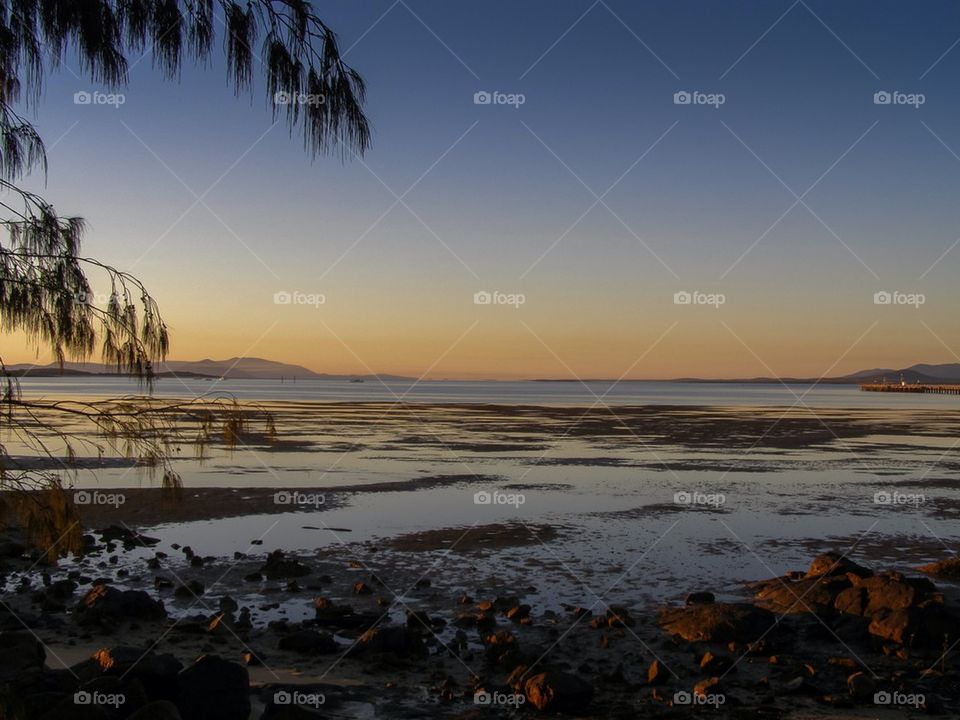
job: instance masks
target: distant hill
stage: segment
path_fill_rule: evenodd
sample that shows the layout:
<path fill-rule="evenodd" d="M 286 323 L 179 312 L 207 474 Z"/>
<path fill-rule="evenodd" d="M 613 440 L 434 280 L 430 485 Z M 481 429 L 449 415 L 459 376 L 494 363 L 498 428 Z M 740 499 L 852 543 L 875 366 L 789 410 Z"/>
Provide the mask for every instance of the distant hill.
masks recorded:
<path fill-rule="evenodd" d="M 678 378 L 676 382 L 768 383 L 777 383 L 781 382 L 803 384 L 857 384 L 875 381 L 899 382 L 902 377 L 907 384 L 960 384 L 960 363 L 948 363 L 946 364 L 916 364 L 906 368 L 876 368 L 859 371 L 842 376 L 823 378 L 766 377 L 714 380 L 695 378 Z"/>
<path fill-rule="evenodd" d="M 235 358 L 225 360 L 169 361 L 160 364 L 156 369 L 157 376 L 204 377 L 231 379 L 315 379 L 338 380 L 370 379 L 378 377 L 383 380 L 405 380 L 412 379 L 393 375 L 337 375 L 317 373 L 302 366 L 278 362 L 260 358 Z M 115 368 L 99 363 L 82 363 L 66 362 L 62 369 L 55 363 L 41 366 L 22 364 L 7 366 L 11 374 L 39 377 L 97 375 L 117 375 Z"/>
<path fill-rule="evenodd" d="M 885 379 L 889 382 L 899 382 L 901 376 L 906 383 L 947 384 L 960 383 L 960 363 L 932 364 L 926 364 L 922 363 L 899 369 L 887 368 L 864 370 L 844 377 L 850 381 L 861 382 L 881 379 Z"/>

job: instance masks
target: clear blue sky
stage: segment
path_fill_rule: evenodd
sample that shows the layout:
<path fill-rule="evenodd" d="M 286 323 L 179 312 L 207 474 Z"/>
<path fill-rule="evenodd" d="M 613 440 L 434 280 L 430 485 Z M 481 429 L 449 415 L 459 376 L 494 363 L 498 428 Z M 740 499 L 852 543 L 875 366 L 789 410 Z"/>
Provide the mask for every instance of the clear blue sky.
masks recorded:
<path fill-rule="evenodd" d="M 162 83 L 148 56 L 134 66 L 121 108 L 74 105 L 74 92 L 97 88 L 64 68 L 52 76 L 34 118 L 51 148 L 46 196 L 64 212 L 83 214 L 92 226 L 85 249 L 143 277 L 168 313 L 176 358 L 257 354 L 334 372 L 372 370 L 441 376 L 618 376 L 644 355 L 628 376 L 808 374 L 923 361 L 954 361 L 960 346 L 955 277 L 960 246 L 936 262 L 960 236 L 960 44 L 960 5 L 947 2 L 573 2 L 405 2 L 319 2 L 315 9 L 337 30 L 348 59 L 368 81 L 374 145 L 362 163 L 305 156 L 300 138 L 273 124 L 262 90 L 236 99 L 226 84 L 221 58 L 205 71 L 186 66 L 180 82 Z M 271 295 L 281 289 L 325 294 L 322 308 L 275 306 Z M 520 309 L 473 305 L 472 293 L 486 289 L 526 295 Z M 876 306 L 871 299 L 878 290 L 924 293 L 922 308 Z M 721 308 L 676 306 L 672 294 L 686 290 L 725 295 Z M 520 108 L 473 104 L 478 90 L 524 94 Z M 675 92 L 723 93 L 721 107 L 674 104 Z M 922 106 L 874 104 L 877 91 L 924 94 Z M 429 170 L 404 200 L 372 227 L 398 196 Z M 584 212 L 628 170 L 600 204 Z M 201 205 L 190 204 L 214 184 Z"/>

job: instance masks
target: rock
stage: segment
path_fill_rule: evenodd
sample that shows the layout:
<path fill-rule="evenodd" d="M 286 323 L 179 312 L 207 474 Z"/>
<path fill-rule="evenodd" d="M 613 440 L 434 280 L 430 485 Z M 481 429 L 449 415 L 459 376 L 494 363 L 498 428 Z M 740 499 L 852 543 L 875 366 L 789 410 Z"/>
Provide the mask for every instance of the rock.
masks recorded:
<path fill-rule="evenodd" d="M 647 682 L 651 685 L 659 685 L 669 680 L 669 673 L 660 661 L 655 659 L 650 664 L 647 671 Z"/>
<path fill-rule="evenodd" d="M 416 611 L 406 610 L 406 623 L 407 627 L 414 630 L 425 629 L 429 629 L 436 621 L 429 616 L 425 611 Z"/>
<path fill-rule="evenodd" d="M 368 630 L 359 637 L 348 653 L 354 655 L 361 655 L 371 653 L 391 653 L 400 657 L 405 657 L 426 654 L 426 648 L 419 634 L 405 627 L 399 626 L 385 626 L 381 625 Z"/>
<path fill-rule="evenodd" d="M 956 580 L 960 580 L 960 557 L 952 557 L 916 568 L 920 571 L 938 578 Z"/>
<path fill-rule="evenodd" d="M 176 706 L 171 702 L 163 700 L 148 703 L 127 717 L 127 720 L 183 720 Z"/>
<path fill-rule="evenodd" d="M 803 676 L 796 676 L 784 683 L 779 689 L 780 694 L 793 695 L 812 695 L 817 694 L 818 690 Z"/>
<path fill-rule="evenodd" d="M 721 682 L 719 677 L 713 677 L 699 681 L 694 686 L 693 691 L 693 695 L 702 698 L 706 698 L 709 696 L 721 694 Z"/>
<path fill-rule="evenodd" d="M 19 677 L 25 672 L 32 670 L 40 670 L 44 666 L 46 655 L 43 645 L 32 634 L 25 632 L 2 632 L 0 636 L 0 681 L 13 680 Z"/>
<path fill-rule="evenodd" d="M 128 549 L 135 547 L 147 547 L 155 545 L 159 543 L 159 539 L 154 538 L 143 535 L 126 527 L 112 525 L 99 531 L 103 541 L 108 543 L 115 541 L 119 541 Z"/>
<path fill-rule="evenodd" d="M 621 607 L 612 607 L 608 607 L 604 615 L 594 618 L 591 622 L 591 627 L 598 629 L 602 628 L 631 627 L 635 625 L 635 622 L 630 615 L 628 609 Z"/>
<path fill-rule="evenodd" d="M 839 594 L 834 605 L 840 612 L 869 618 L 883 610 L 898 610 L 920 605 L 928 601 L 941 601 L 942 599 L 932 582 L 925 578 L 908 578 L 897 572 L 886 572 L 864 579 L 854 578 L 853 586 Z"/>
<path fill-rule="evenodd" d="M 858 661 L 851 657 L 841 656 L 833 656 L 828 659 L 829 665 L 847 669 L 855 669 L 859 667 Z"/>
<path fill-rule="evenodd" d="M 197 580 L 192 580 L 183 584 L 182 584 L 175 589 L 174 594 L 176 597 L 185 599 L 198 598 L 205 592 L 204 584 Z"/>
<path fill-rule="evenodd" d="M 240 605 L 233 598 L 228 595 L 220 598 L 219 603 L 219 609 L 224 612 L 229 613 L 234 613 L 238 611 Z"/>
<path fill-rule="evenodd" d="M 252 628 L 252 622 L 250 610 L 245 607 L 240 610 L 239 616 L 233 626 L 238 630 L 248 630 Z"/>
<path fill-rule="evenodd" d="M 662 608 L 658 616 L 658 623 L 663 630 L 691 642 L 711 642 L 726 643 L 731 641 L 748 642 L 753 640 L 769 631 L 775 623 L 776 619 L 772 612 L 751 605 L 736 603 L 695 605 L 679 608 Z"/>
<path fill-rule="evenodd" d="M 327 598 L 319 597 L 314 600 L 315 614 L 315 624 L 322 627 L 353 628 L 361 628 L 366 629 L 372 627 L 381 617 L 374 613 L 356 613 L 352 607 L 344 605 L 337 605 Z"/>
<path fill-rule="evenodd" d="M 847 679 L 847 686 L 850 694 L 855 700 L 864 702 L 871 701 L 876 690 L 876 684 L 874 680 L 864 672 L 857 672 L 850 675 Z"/>
<path fill-rule="evenodd" d="M 523 604 L 512 607 L 506 611 L 506 616 L 510 621 L 519 622 L 529 618 L 531 611 L 531 606 L 527 604 Z"/>
<path fill-rule="evenodd" d="M 311 570 L 295 558 L 286 558 L 282 550 L 276 550 L 268 554 L 266 562 L 260 569 L 260 573 L 270 579 L 283 579 L 301 577 L 310 574 Z"/>
<path fill-rule="evenodd" d="M 726 673 L 733 665 L 733 661 L 728 656 L 718 656 L 708 650 L 702 657 L 699 664 L 700 668 L 705 671 L 722 675 Z"/>
<path fill-rule="evenodd" d="M 850 574 L 864 578 L 871 576 L 872 571 L 854 562 L 841 553 L 833 552 L 827 552 L 816 557 L 812 562 L 806 574 L 807 578 L 819 577 L 829 575 L 845 575 Z"/>
<path fill-rule="evenodd" d="M 260 650 L 251 648 L 243 652 L 242 655 L 244 662 L 247 666 L 260 666 L 264 665 L 266 655 L 262 652 Z"/>
<path fill-rule="evenodd" d="M 356 595 L 368 595 L 372 594 L 372 590 L 364 581 L 359 581 L 354 584 L 353 589 L 353 593 Z"/>
<path fill-rule="evenodd" d="M 715 603 L 715 596 L 712 592 L 704 591 L 687 594 L 685 601 L 685 605 L 704 604 Z"/>
<path fill-rule="evenodd" d="M 548 712 L 576 713 L 585 711 L 592 701 L 593 689 L 590 685 L 575 675 L 557 671 L 547 671 L 528 678 L 524 683 L 523 690 L 528 702 L 538 710 Z"/>
<path fill-rule="evenodd" d="M 754 584 L 756 602 L 759 606 L 780 614 L 792 614 L 812 612 L 819 615 L 825 615 L 833 612 L 836 598 L 851 587 L 851 581 L 846 575 L 821 575 L 793 580 L 785 578 L 776 578 Z"/>
<path fill-rule="evenodd" d="M 47 590 L 48 595 L 57 599 L 64 600 L 68 599 L 74 595 L 78 585 L 73 579 L 62 579 L 50 584 Z"/>
<path fill-rule="evenodd" d="M 339 651 L 339 646 L 331 635 L 313 630 L 301 630 L 281 638 L 278 644 L 279 649 L 305 654 L 324 654 L 333 653 Z"/>
<path fill-rule="evenodd" d="M 515 637 L 513 633 L 507 630 L 501 630 L 482 639 L 486 646 L 486 654 L 489 661 L 497 665 L 516 665 L 518 657 L 518 645 Z"/>
<path fill-rule="evenodd" d="M 92 655 L 91 659 L 99 671 L 106 675 L 138 681 L 144 689 L 148 698 L 152 700 L 177 700 L 177 678 L 184 665 L 171 654 L 157 654 L 146 649 L 127 646 L 102 647 Z"/>
<path fill-rule="evenodd" d="M 246 668 L 236 663 L 227 661 L 215 656 L 205 655 L 200 658 L 192 665 L 181 672 L 179 676 L 180 692 L 177 706 L 184 720 L 236 720 L 249 717 L 251 709 L 249 693 L 249 678 Z"/>
<path fill-rule="evenodd" d="M 73 615 L 80 625 L 106 625 L 124 619 L 145 621 L 162 619 L 166 617 L 163 601 L 153 600 L 145 591 L 133 590 L 122 591 L 105 584 L 97 584 L 87 593 L 76 607 Z"/>
<path fill-rule="evenodd" d="M 939 654 L 960 635 L 960 618 L 953 612 L 936 603 L 930 603 L 922 606 L 879 611 L 872 618 L 868 629 L 870 634 L 882 640 L 892 642 L 922 654 Z"/>
<path fill-rule="evenodd" d="M 26 546 L 25 545 L 10 538 L 6 537 L 0 539 L 0 558 L 11 559 L 22 557 L 26 550 Z"/>

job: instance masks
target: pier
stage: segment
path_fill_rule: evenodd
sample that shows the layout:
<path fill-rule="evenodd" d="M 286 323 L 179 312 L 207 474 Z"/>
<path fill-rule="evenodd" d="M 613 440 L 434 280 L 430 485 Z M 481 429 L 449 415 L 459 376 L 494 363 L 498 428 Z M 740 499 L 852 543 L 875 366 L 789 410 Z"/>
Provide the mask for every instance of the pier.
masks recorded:
<path fill-rule="evenodd" d="M 874 392 L 930 393 L 931 394 L 939 394 L 960 395 L 960 384 L 943 385 L 923 384 L 918 383 L 912 384 L 879 382 L 863 384 L 859 386 L 861 391 Z"/>

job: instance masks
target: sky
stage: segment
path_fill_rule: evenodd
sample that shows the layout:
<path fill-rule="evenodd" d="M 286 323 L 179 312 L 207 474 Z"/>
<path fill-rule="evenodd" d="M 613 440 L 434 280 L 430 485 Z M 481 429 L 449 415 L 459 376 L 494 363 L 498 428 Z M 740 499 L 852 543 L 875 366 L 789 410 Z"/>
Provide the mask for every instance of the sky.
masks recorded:
<path fill-rule="evenodd" d="M 157 299 L 172 334 L 171 359 L 265 357 L 331 373 L 383 372 L 430 378 L 643 378 L 837 375 L 865 368 L 960 361 L 960 320 L 955 272 L 960 260 L 960 7 L 955 3 L 760 1 L 731 3 L 579 1 L 455 3 L 422 0 L 315 2 L 316 11 L 337 31 L 348 61 L 366 78 L 374 144 L 362 159 L 310 158 L 299 138 L 273 119 L 260 82 L 253 95 L 234 96 L 220 55 L 206 67 L 185 66 L 179 81 L 165 82 L 149 56 L 129 58 L 133 66 L 121 106 L 75 104 L 75 93 L 100 91 L 68 62 L 49 77 L 42 102 L 28 111 L 48 145 L 49 175 L 27 180 L 63 213 L 82 215 L 90 224 L 83 251 L 139 276 Z M 15 335 L 2 339 L 6 363 L 47 360 Z"/>

